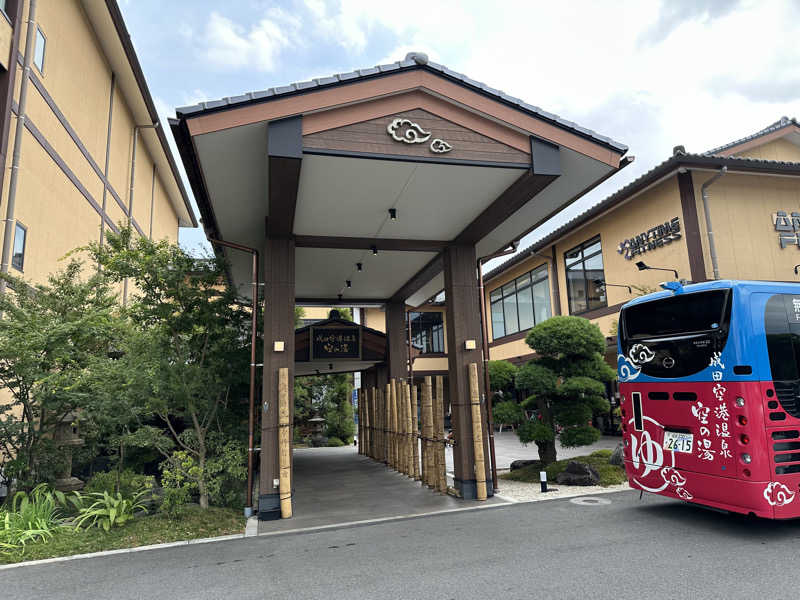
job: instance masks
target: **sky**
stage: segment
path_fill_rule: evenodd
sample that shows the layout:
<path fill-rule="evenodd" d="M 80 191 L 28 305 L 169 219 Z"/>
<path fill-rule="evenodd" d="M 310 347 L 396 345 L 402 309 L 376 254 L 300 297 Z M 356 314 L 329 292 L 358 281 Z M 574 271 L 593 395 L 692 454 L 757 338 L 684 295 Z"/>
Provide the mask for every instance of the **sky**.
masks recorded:
<path fill-rule="evenodd" d="M 550 2 L 407 0 L 401 3 L 376 0 L 288 0 L 280 3 L 256 0 L 121 0 L 120 5 L 162 121 L 174 116 L 176 107 L 396 61 L 411 51 L 425 52 L 432 60 L 627 145 L 636 161 L 522 240 L 522 248 L 598 202 L 670 156 L 675 145 L 684 145 L 688 152 L 702 152 L 757 131 L 785 115 L 800 117 L 800 0 L 635 0 Z M 181 229 L 180 243 L 194 252 L 207 247 L 202 229 Z"/>

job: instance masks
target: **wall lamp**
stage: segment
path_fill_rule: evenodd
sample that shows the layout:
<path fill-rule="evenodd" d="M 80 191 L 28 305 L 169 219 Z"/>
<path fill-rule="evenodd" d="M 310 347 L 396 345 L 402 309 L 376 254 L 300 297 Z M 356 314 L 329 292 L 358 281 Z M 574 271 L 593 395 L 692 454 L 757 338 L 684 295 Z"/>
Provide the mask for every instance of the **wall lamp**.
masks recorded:
<path fill-rule="evenodd" d="M 395 208 L 391 208 L 389 209 L 388 209 L 390 220 L 394 221 L 397 220 L 397 209 Z"/>
<path fill-rule="evenodd" d="M 607 287 L 609 286 L 626 288 L 629 294 L 633 294 L 631 286 L 626 284 L 609 284 L 604 281 L 605 280 L 599 279 L 594 280 L 595 285 L 600 286 Z"/>
<path fill-rule="evenodd" d="M 654 267 L 646 265 L 643 261 L 639 261 L 635 263 L 635 264 L 639 271 L 650 270 L 660 270 L 669 272 L 673 273 L 676 279 L 680 279 L 677 270 L 673 269 Z"/>

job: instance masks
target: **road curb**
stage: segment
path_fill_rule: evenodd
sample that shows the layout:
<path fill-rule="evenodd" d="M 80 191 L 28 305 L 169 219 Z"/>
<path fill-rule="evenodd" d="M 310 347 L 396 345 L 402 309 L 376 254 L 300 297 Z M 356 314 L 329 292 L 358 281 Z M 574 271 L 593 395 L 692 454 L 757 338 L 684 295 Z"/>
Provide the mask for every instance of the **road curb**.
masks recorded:
<path fill-rule="evenodd" d="M 202 538 L 157 544 L 89 553 L 29 561 L 5 565 L 0 565 L 0 571 L 16 568 L 42 565 L 91 558 L 95 558 L 121 554 L 125 554 L 174 547 L 219 542 L 245 538 L 245 534 L 231 534 L 233 535 L 220 536 L 208 538 Z"/>

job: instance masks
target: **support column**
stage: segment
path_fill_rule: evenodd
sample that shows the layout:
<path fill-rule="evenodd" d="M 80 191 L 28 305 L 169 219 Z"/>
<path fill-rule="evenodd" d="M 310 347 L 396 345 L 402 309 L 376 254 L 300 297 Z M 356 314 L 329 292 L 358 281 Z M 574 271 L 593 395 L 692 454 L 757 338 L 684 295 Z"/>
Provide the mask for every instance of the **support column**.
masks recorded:
<path fill-rule="evenodd" d="M 388 350 L 387 362 L 389 379 L 395 378 L 400 382 L 406 382 L 408 377 L 408 358 L 406 316 L 404 303 L 398 302 L 387 302 L 386 307 L 386 326 Z"/>
<path fill-rule="evenodd" d="M 259 519 L 280 518 L 278 487 L 276 483 L 279 479 L 278 448 L 278 385 L 279 369 L 288 368 L 289 423 L 294 423 L 294 403 L 293 392 L 295 347 L 294 338 L 295 266 L 295 248 L 293 238 L 267 238 L 264 256 L 265 282 L 263 386 L 261 446 L 259 485 Z M 275 351 L 275 342 L 283 342 L 283 351 Z"/>
<path fill-rule="evenodd" d="M 447 328 L 449 383 L 449 392 L 452 422 L 455 433 L 454 460 L 454 485 L 464 499 L 477 499 L 469 381 L 469 363 L 482 364 L 482 337 L 480 317 L 479 289 L 476 266 L 477 262 L 475 248 L 471 245 L 450 245 L 444 251 L 444 271 L 447 312 Z M 481 408 L 482 413 L 484 456 L 488 455 L 486 424 L 487 420 L 485 398 L 481 397 Z M 484 479 L 491 479 L 491 470 L 487 461 Z M 467 349 L 468 342 L 471 348 Z"/>

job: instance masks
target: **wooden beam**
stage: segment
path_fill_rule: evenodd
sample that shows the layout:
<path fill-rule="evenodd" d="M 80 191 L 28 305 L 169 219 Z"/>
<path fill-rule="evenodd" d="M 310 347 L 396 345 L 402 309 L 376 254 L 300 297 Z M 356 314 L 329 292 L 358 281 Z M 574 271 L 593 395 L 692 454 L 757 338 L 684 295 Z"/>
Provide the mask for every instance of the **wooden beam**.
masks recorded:
<path fill-rule="evenodd" d="M 394 302 L 405 302 L 406 299 L 424 286 L 444 268 L 443 255 L 440 253 L 430 261 L 395 292 L 390 300 Z"/>
<path fill-rule="evenodd" d="M 295 235 L 295 247 L 316 248 L 347 249 L 369 250 L 374 246 L 380 251 L 438 252 L 448 245 L 449 241 L 382 238 L 340 237 L 327 236 Z"/>
<path fill-rule="evenodd" d="M 283 237 L 292 235 L 294 222 L 302 158 L 302 117 L 298 116 L 269 122 L 267 127 L 268 145 L 268 171 L 269 215 L 266 228 L 268 237 Z"/>
<path fill-rule="evenodd" d="M 460 245 L 477 243 L 521 208 L 537 194 L 558 177 L 558 175 L 538 175 L 529 170 L 522 175 L 502 193 L 455 238 L 454 242 Z"/>

